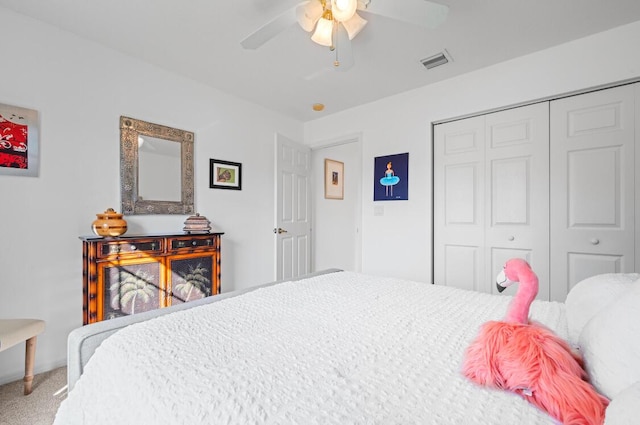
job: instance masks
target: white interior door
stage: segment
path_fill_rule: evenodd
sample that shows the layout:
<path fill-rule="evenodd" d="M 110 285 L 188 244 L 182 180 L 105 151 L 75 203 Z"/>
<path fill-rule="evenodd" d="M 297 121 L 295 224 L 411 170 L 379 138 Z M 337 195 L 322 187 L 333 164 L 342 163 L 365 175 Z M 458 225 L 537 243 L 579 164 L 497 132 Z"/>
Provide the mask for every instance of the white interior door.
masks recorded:
<path fill-rule="evenodd" d="M 486 116 L 486 204 L 485 208 L 486 226 L 485 245 L 486 249 L 487 271 L 484 282 L 489 285 L 488 292 L 497 293 L 495 278 L 509 258 L 523 258 L 529 263 L 539 279 L 538 299 L 549 300 L 549 113 L 548 101 L 531 105 L 493 113 Z M 501 294 L 514 295 L 518 288 L 514 285 Z"/>
<path fill-rule="evenodd" d="M 311 167 L 310 148 L 294 142 L 279 134 L 276 134 L 276 159 L 275 163 L 276 177 L 276 203 L 274 235 L 276 246 L 276 270 L 275 275 L 276 280 L 294 278 L 311 272 Z"/>
<path fill-rule="evenodd" d="M 551 233 L 551 262 L 552 300 L 564 300 L 570 289 L 579 281 L 595 274 L 615 272 L 630 272 L 634 270 L 634 143 L 634 86 L 629 85 L 557 100 L 551 103 Z"/>
<path fill-rule="evenodd" d="M 485 269 L 485 229 L 484 209 L 485 189 L 485 116 L 479 116 L 434 126 L 434 283 L 470 290 L 485 291 L 487 287 L 484 283 Z"/>

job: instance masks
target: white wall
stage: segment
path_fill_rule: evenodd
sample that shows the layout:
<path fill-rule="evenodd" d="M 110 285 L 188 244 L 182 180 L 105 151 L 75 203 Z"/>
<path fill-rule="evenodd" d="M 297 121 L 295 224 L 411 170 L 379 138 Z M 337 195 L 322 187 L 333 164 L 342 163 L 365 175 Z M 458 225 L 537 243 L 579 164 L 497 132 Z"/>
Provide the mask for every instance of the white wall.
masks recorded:
<path fill-rule="evenodd" d="M 430 282 L 432 273 L 432 144 L 431 123 L 437 121 L 520 103 L 628 79 L 640 77 L 640 55 L 635 54 L 640 36 L 640 21 L 625 26 L 451 79 L 320 119 L 305 124 L 305 141 L 311 144 L 321 140 L 336 138 L 346 134 L 361 133 L 363 140 L 363 164 L 362 271 L 366 273 L 401 277 Z M 374 156 L 410 152 L 409 201 L 374 203 L 371 196 Z M 384 215 L 374 215 L 374 207 L 383 204 Z"/>
<path fill-rule="evenodd" d="M 301 123 L 138 61 L 0 7 L 0 39 L 5 41 L 5 55 L 0 71 L 0 102 L 39 111 L 41 135 L 41 166 L 38 178 L 0 176 L 0 318 L 35 317 L 47 320 L 47 329 L 39 338 L 36 357 L 36 373 L 66 363 L 66 340 L 68 332 L 82 323 L 81 278 L 81 243 L 77 236 L 90 234 L 90 223 L 108 207 L 120 210 L 119 167 L 119 117 L 123 115 L 195 132 L 196 210 L 211 220 L 216 230 L 225 232 L 222 242 L 222 289 L 226 291 L 273 280 L 273 217 L 269 214 L 255 214 L 255 206 L 260 205 L 264 211 L 273 211 L 274 133 L 279 132 L 294 140 L 302 140 L 303 128 Z M 243 183 L 241 191 L 209 189 L 209 157 L 243 163 Z M 186 215 L 166 216 L 128 216 L 129 234 L 149 232 L 181 232 Z M 0 383 L 21 378 L 24 372 L 24 344 L 0 353 Z"/>

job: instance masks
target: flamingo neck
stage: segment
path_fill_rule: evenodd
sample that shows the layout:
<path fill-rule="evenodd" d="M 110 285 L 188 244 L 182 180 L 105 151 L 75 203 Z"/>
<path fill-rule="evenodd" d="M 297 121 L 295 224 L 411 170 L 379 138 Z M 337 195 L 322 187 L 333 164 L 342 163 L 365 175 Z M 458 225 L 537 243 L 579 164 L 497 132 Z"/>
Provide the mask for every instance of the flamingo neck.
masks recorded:
<path fill-rule="evenodd" d="M 533 272 L 528 271 L 523 273 L 521 272 L 518 277 L 519 285 L 518 290 L 509 307 L 506 317 L 506 321 L 524 324 L 528 323 L 529 308 L 536 296 L 538 291 L 538 280 L 536 276 Z"/>

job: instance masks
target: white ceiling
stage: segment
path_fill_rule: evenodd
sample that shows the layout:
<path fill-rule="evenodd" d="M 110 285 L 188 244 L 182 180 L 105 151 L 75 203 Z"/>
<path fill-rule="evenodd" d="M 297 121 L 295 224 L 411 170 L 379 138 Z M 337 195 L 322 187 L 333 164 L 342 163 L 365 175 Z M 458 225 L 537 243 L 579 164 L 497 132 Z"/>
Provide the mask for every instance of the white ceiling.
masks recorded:
<path fill-rule="evenodd" d="M 0 5 L 67 30 L 132 56 L 283 113 L 301 121 L 305 121 L 438 81 L 615 27 L 640 20 L 640 0 L 437 0 L 450 8 L 446 22 L 436 29 L 430 30 L 373 15 L 365 29 L 352 41 L 355 64 L 348 72 L 321 71 L 332 66 L 333 53 L 309 40 L 309 35 L 295 24 L 256 50 L 243 50 L 240 41 L 269 20 L 300 2 L 300 0 L 112 0 L 100 1 L 74 0 L 0 0 Z M 446 48 L 454 62 L 431 70 L 423 68 L 419 60 L 437 53 Z M 316 102 L 325 103 L 326 110 L 314 113 L 310 106 Z M 374 2 L 393 2 L 400 9 L 404 0 L 370 0 Z"/>

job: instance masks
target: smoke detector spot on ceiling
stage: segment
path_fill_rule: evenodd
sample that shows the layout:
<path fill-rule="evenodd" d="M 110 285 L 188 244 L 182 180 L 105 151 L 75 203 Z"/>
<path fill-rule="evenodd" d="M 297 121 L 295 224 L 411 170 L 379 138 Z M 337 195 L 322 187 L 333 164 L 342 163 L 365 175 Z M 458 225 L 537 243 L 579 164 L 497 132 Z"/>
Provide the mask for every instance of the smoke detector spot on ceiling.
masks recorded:
<path fill-rule="evenodd" d="M 446 49 L 441 52 L 421 60 L 420 61 L 423 66 L 428 70 L 445 64 L 454 61 Z"/>

